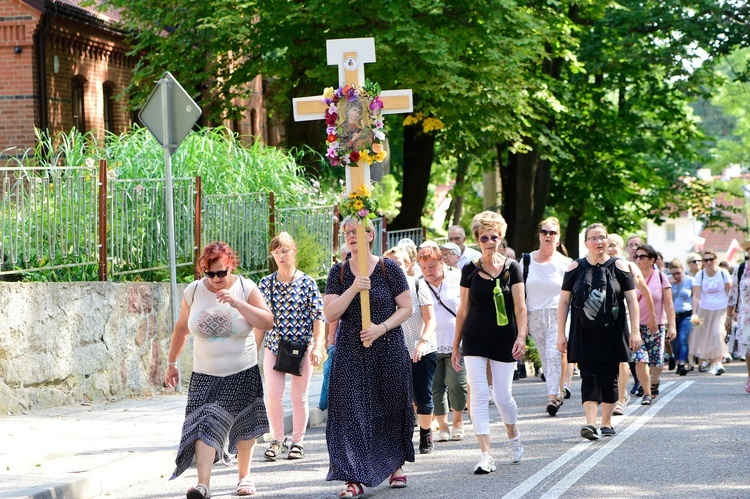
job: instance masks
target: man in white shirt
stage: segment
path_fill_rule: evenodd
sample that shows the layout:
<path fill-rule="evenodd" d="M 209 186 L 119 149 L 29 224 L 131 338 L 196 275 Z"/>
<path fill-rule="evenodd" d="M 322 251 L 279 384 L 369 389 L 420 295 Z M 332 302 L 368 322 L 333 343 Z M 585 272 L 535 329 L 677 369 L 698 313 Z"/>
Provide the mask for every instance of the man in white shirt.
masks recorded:
<path fill-rule="evenodd" d="M 466 237 L 464 229 L 461 226 L 455 225 L 449 228 L 448 235 L 448 240 L 456 244 L 461 249 L 461 256 L 458 263 L 458 268 L 462 269 L 464 265 L 473 260 L 480 257 L 481 253 L 465 245 Z"/>

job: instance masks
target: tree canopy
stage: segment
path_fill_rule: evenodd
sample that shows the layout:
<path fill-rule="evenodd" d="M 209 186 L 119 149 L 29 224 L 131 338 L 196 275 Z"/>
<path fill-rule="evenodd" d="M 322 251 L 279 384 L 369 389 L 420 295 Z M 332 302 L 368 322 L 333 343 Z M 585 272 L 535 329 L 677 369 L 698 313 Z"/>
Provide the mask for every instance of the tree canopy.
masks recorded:
<path fill-rule="evenodd" d="M 638 226 L 645 217 L 657 218 L 688 207 L 706 187 L 689 177 L 696 165 L 706 161 L 700 155 L 705 143 L 689 104 L 699 98 L 706 98 L 717 85 L 716 63 L 732 60 L 739 80 L 747 75 L 747 60 L 725 59 L 736 48 L 750 45 L 748 6 L 735 0 L 618 1 L 590 0 L 575 1 L 481 0 L 469 3 L 452 0 L 414 0 L 410 2 L 320 0 L 206 1 L 174 0 L 165 4 L 134 0 L 105 0 L 105 6 L 120 8 L 140 60 L 129 92 L 137 106 L 148 94 L 155 78 L 168 68 L 200 101 L 208 120 L 216 123 L 244 112 L 238 100 L 254 90 L 246 83 L 263 74 L 269 113 L 287 130 L 286 145 L 323 149 L 323 124 L 291 122 L 291 98 L 316 94 L 335 83 L 336 70 L 325 65 L 325 39 L 375 36 L 378 62 L 367 66 L 367 74 L 384 88 L 413 88 L 416 112 L 401 124 L 401 118 L 389 117 L 391 128 L 404 134 L 391 137 L 403 149 L 402 188 L 407 194 L 392 227 L 420 226 L 432 164 L 438 159 L 457 158 L 458 192 L 468 191 L 462 184 L 473 161 L 486 164 L 488 155 L 493 153 L 503 181 L 503 212 L 510 224 L 509 239 L 516 249 L 529 250 L 536 224 L 546 214 L 555 213 L 568 223 L 569 244 L 583 224 L 601 220 L 617 230 Z M 700 212 L 710 219 L 711 209 Z"/>

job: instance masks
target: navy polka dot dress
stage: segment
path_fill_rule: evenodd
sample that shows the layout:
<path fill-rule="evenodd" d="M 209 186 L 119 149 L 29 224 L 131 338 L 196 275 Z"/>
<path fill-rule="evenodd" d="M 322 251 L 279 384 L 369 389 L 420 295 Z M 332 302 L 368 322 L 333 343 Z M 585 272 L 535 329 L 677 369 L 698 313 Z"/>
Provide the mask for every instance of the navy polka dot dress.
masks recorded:
<path fill-rule="evenodd" d="M 379 485 L 407 461 L 414 462 L 412 392 L 411 367 L 401 328 L 394 328 L 373 342 L 369 348 L 364 347 L 359 336 L 361 329 L 361 310 L 359 293 L 340 319 L 330 377 L 328 418 L 326 432 L 330 463 L 327 481 L 359 482 L 368 487 Z M 393 260 L 384 259 L 385 271 L 379 262 L 371 275 L 370 304 L 372 324 L 380 324 L 396 311 L 395 297 L 409 289 L 403 272 Z M 329 273 L 326 294 L 340 295 L 353 284 L 354 277 L 346 261 L 344 265 L 343 285 L 340 280 L 340 264 L 334 265 Z"/>

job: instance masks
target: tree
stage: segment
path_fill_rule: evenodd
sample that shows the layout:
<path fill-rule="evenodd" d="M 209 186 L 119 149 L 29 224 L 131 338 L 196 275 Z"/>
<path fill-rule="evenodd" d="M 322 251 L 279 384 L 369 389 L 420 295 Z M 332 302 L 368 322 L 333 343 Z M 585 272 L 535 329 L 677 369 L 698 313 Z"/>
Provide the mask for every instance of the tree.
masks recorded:
<path fill-rule="evenodd" d="M 527 144 L 530 152 L 521 158 L 509 154 L 508 173 L 503 176 L 505 193 L 518 184 L 520 195 L 516 200 L 506 198 L 505 209 L 518 224 L 516 211 L 533 212 L 533 222 L 518 226 L 510 241 L 521 249 L 531 249 L 528 245 L 543 213 L 544 175 L 537 175 L 546 157 L 551 160 L 550 208 L 567 221 L 566 245 L 574 254 L 578 248 L 578 234 L 583 225 L 596 221 L 607 223 L 612 231 L 640 226 L 645 216 L 657 219 L 670 212 L 685 209 L 689 201 L 683 180 L 692 170 L 702 138 L 696 127 L 688 106 L 690 101 L 710 88 L 714 81 L 711 67 L 716 57 L 747 40 L 741 29 L 726 30 L 729 11 L 718 8 L 717 2 L 696 0 L 676 3 L 625 1 L 602 10 L 591 4 L 589 10 L 568 10 L 568 16 L 578 37 L 575 59 L 579 64 L 561 63 L 556 75 L 553 66 L 548 72 L 554 82 L 561 107 L 548 122 L 537 123 L 539 140 Z M 704 48 L 710 55 L 700 66 L 698 48 Z"/>
<path fill-rule="evenodd" d="M 175 0 L 162 9 L 142 0 L 107 0 L 107 6 L 121 7 L 125 25 L 133 32 L 134 52 L 143 55 L 131 91 L 142 100 L 156 75 L 178 59 L 183 69 L 174 75 L 188 88 L 197 89 L 210 120 L 218 120 L 242 112 L 235 99 L 248 94 L 245 84 L 258 74 L 264 74 L 271 98 L 268 104 L 275 119 L 286 124 L 288 147 L 307 145 L 322 151 L 322 124 L 291 122 L 291 97 L 319 93 L 333 82 L 334 70 L 325 66 L 325 38 L 376 36 L 378 62 L 366 69 L 385 88 L 412 88 L 415 93 L 415 113 L 445 123 L 445 131 L 426 130 L 424 125 L 404 130 L 404 178 L 428 179 L 436 132 L 441 134 L 450 153 L 478 147 L 480 137 L 488 133 L 503 140 L 518 142 L 520 123 L 527 115 L 529 95 L 536 89 L 525 68 L 541 60 L 547 28 L 535 18 L 532 10 L 509 0 L 467 3 L 456 1 L 372 2 L 267 0 L 263 2 L 208 0 L 199 5 L 187 0 Z M 407 204 L 391 226 L 418 227 L 427 189 L 421 189 L 405 198 Z"/>

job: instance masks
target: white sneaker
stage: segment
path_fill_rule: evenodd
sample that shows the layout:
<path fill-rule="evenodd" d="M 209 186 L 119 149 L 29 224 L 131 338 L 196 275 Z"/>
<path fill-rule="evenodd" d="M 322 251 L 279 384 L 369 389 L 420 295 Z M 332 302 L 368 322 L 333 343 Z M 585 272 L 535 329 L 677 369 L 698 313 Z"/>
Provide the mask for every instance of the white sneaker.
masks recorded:
<path fill-rule="evenodd" d="M 487 452 L 483 452 L 480 460 L 474 469 L 474 474 L 488 474 L 497 470 L 495 465 L 493 457 Z"/>
<path fill-rule="evenodd" d="M 722 364 L 721 362 L 718 362 L 715 367 L 715 371 L 714 374 L 717 375 L 717 376 L 722 374 L 725 373 L 725 369 Z"/>
<path fill-rule="evenodd" d="M 715 363 L 712 363 L 710 367 L 707 372 L 708 374 L 713 375 L 717 375 L 717 367 Z"/>
<path fill-rule="evenodd" d="M 517 432 L 517 436 L 513 439 L 509 439 L 509 444 L 508 453 L 510 457 L 512 464 L 516 464 L 520 462 L 524 452 L 523 446 L 521 442 L 520 436 L 520 432 Z"/>

